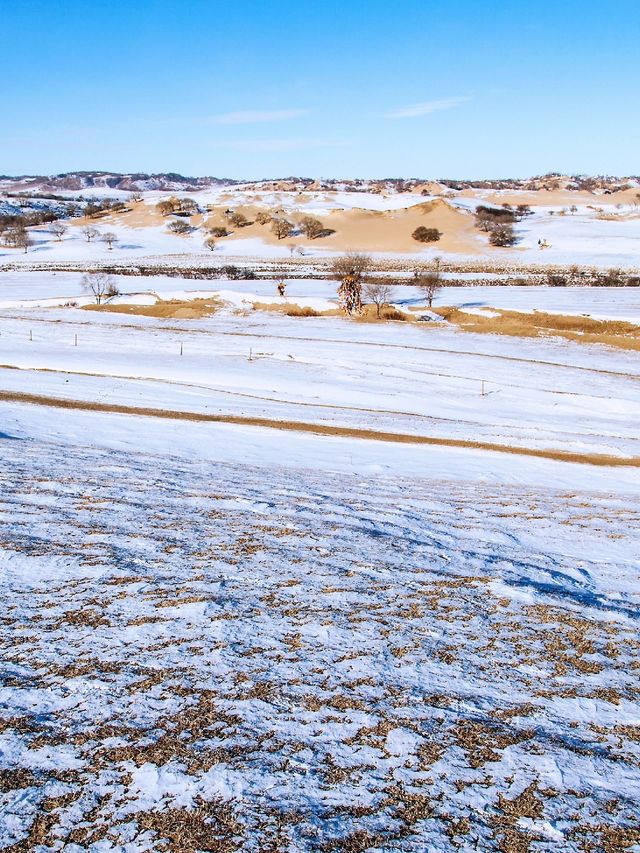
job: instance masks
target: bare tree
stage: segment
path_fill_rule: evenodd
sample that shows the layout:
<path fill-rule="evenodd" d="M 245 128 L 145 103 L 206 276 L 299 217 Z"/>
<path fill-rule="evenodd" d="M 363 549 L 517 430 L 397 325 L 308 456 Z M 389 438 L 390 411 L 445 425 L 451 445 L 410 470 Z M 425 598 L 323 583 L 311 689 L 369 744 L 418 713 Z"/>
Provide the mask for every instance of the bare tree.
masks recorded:
<path fill-rule="evenodd" d="M 205 239 L 204 244 L 210 251 L 214 251 L 216 247 L 216 240 L 215 236 L 211 235 Z"/>
<path fill-rule="evenodd" d="M 270 223 L 272 219 L 272 214 L 266 211 L 259 211 L 256 215 L 255 220 L 257 224 L 261 225 L 265 225 Z"/>
<path fill-rule="evenodd" d="M 356 252 L 352 252 L 336 259 L 332 265 L 332 273 L 341 281 L 338 290 L 339 301 L 342 308 L 349 315 L 359 313 L 362 309 L 362 289 L 363 281 L 372 264 L 370 256 Z"/>
<path fill-rule="evenodd" d="M 324 230 L 323 223 L 317 218 L 309 216 L 305 216 L 300 223 L 300 227 L 302 231 L 308 239 L 316 239 L 321 236 Z"/>
<path fill-rule="evenodd" d="M 495 219 L 489 214 L 485 212 L 480 212 L 475 215 L 475 223 L 476 227 L 485 232 L 490 232 L 495 225 Z"/>
<path fill-rule="evenodd" d="M 95 227 L 87 225 L 88 226 L 83 227 L 82 232 L 86 238 L 87 242 L 91 242 L 93 239 L 99 235 L 99 231 Z"/>
<path fill-rule="evenodd" d="M 102 271 L 84 274 L 81 283 L 84 291 L 92 294 L 95 299 L 96 304 L 100 305 L 104 299 L 117 295 L 119 292 L 113 277 Z"/>
<path fill-rule="evenodd" d="M 17 229 L 16 233 L 14 237 L 14 245 L 18 248 L 24 248 L 24 253 L 28 253 L 28 248 L 33 245 L 33 241 L 30 236 L 28 231 L 25 229 Z"/>
<path fill-rule="evenodd" d="M 426 300 L 429 308 L 431 308 L 435 297 L 442 286 L 441 273 L 441 256 L 436 256 L 433 258 L 434 270 L 425 273 L 421 270 L 415 270 L 413 278 L 415 286 L 420 289 Z"/>
<path fill-rule="evenodd" d="M 292 234 L 294 226 L 291 222 L 284 218 L 277 217 L 273 219 L 271 230 L 278 238 L 280 240 L 290 236 Z"/>
<path fill-rule="evenodd" d="M 112 251 L 113 244 L 117 239 L 117 235 L 112 232 L 106 232 L 101 236 L 101 241 L 108 244 L 108 249 Z"/>
<path fill-rule="evenodd" d="M 57 241 L 61 241 L 63 237 L 67 230 L 67 227 L 65 223 L 60 221 L 56 221 L 58 222 L 54 222 L 51 228 L 52 231 L 56 236 Z"/>
<path fill-rule="evenodd" d="M 425 273 L 417 271 L 414 274 L 414 285 L 419 288 L 427 302 L 428 307 L 431 308 L 434 299 L 442 285 L 439 272 L 429 272 Z"/>
<path fill-rule="evenodd" d="M 380 318 L 382 307 L 390 301 L 392 295 L 393 289 L 391 285 L 381 282 L 370 282 L 364 285 L 363 294 L 365 299 L 375 305 L 377 318 Z"/>
<path fill-rule="evenodd" d="M 26 253 L 33 242 L 24 224 L 20 223 L 14 224 L 3 230 L 3 241 L 5 245 L 16 248 L 23 248 Z"/>

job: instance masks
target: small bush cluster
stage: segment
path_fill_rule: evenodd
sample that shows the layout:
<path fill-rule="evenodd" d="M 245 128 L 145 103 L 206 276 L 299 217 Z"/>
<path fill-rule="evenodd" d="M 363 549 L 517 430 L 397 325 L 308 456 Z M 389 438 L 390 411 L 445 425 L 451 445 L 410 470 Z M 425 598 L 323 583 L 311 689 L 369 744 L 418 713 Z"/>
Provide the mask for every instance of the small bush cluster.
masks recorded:
<path fill-rule="evenodd" d="M 425 243 L 435 242 L 439 241 L 443 233 L 436 228 L 431 228 L 423 226 L 418 226 L 411 235 L 414 240 Z"/>
<path fill-rule="evenodd" d="M 171 232 L 180 235 L 185 235 L 191 232 L 192 229 L 188 222 L 181 220 L 174 220 L 169 223 L 168 228 Z"/>
<path fill-rule="evenodd" d="M 319 312 L 309 306 L 303 307 L 296 305 L 290 305 L 285 308 L 283 313 L 287 316 L 294 317 L 316 317 L 321 316 Z"/>
<path fill-rule="evenodd" d="M 83 211 L 85 216 L 88 218 L 96 218 L 109 212 L 121 212 L 127 209 L 123 201 L 115 200 L 105 199 L 101 201 L 91 201 L 86 204 Z"/>
<path fill-rule="evenodd" d="M 517 244 L 518 238 L 511 224 L 503 223 L 505 224 L 496 224 L 489 233 L 489 240 L 490 244 L 497 247 L 509 247 Z"/>
<path fill-rule="evenodd" d="M 173 215 L 186 216 L 191 216 L 199 211 L 198 205 L 193 199 L 187 198 L 178 198 L 173 196 L 165 200 L 160 201 L 156 206 L 157 211 L 163 216 Z"/>
<path fill-rule="evenodd" d="M 251 223 L 245 215 L 240 212 L 234 211 L 228 211 L 226 215 L 229 222 L 234 228 L 241 228 L 249 226 Z"/>

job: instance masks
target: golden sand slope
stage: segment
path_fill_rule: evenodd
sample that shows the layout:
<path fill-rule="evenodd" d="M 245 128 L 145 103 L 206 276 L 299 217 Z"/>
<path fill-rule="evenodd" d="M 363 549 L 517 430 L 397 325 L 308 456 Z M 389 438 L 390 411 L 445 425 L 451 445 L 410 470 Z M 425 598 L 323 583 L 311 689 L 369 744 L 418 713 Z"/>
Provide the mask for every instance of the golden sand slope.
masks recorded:
<path fill-rule="evenodd" d="M 270 245 L 322 247 L 332 251 L 363 250 L 406 253 L 423 251 L 427 245 L 414 240 L 410 235 L 419 225 L 442 231 L 442 240 L 427 247 L 442 251 L 478 254 L 489 250 L 485 236 L 473 228 L 473 215 L 455 208 L 443 199 L 430 200 L 405 209 L 385 211 L 373 211 L 359 208 L 334 210 L 317 216 L 326 228 L 334 232 L 327 236 L 311 240 L 300 234 L 279 240 L 271 231 L 270 225 L 259 225 L 254 221 L 258 212 L 271 209 L 261 204 L 247 204 L 233 205 L 231 198 L 228 204 L 220 204 L 207 214 L 192 216 L 189 224 L 200 229 L 203 241 L 206 236 L 203 226 L 225 225 L 231 232 L 228 237 L 220 238 L 221 242 L 231 242 L 238 239 L 257 238 Z M 166 227 L 170 219 L 162 217 L 153 206 L 139 203 L 126 212 L 111 214 L 100 219 L 101 224 L 110 223 L 115 229 L 119 225 L 130 227 Z M 252 224 L 243 228 L 230 228 L 223 215 L 227 205 L 244 214 Z M 303 211 L 285 209 L 283 215 L 296 225 L 308 214 Z M 176 237 L 176 249 L 180 244 L 180 237 Z M 87 223 L 83 220 L 78 220 L 79 226 Z"/>

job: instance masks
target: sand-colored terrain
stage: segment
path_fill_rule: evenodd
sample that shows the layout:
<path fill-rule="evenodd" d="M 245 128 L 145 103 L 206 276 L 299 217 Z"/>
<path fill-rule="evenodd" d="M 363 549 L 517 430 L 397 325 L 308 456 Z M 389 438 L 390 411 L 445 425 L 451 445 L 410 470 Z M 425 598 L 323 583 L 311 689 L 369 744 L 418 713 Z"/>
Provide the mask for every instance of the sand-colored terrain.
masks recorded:
<path fill-rule="evenodd" d="M 419 226 L 439 229 L 442 233 L 441 241 L 429 245 L 442 251 L 469 254 L 483 253 L 488 247 L 473 225 L 473 215 L 456 208 L 443 199 L 429 200 L 396 210 L 371 210 L 359 208 L 329 210 L 326 214 L 288 209 L 280 205 L 252 204 L 233 204 L 232 198 L 225 198 L 226 203 L 216 204 L 205 214 L 192 215 L 189 221 L 193 228 L 202 229 L 204 239 L 208 227 L 227 226 L 230 234 L 219 241 L 257 238 L 269 245 L 291 246 L 311 246 L 332 251 L 345 251 L 355 249 L 365 251 L 383 251 L 403 253 L 423 251 L 427 245 L 412 239 L 412 232 Z M 299 232 L 281 240 L 273 233 L 269 224 L 261 225 L 255 221 L 258 213 L 277 211 L 297 227 L 305 216 L 313 215 L 320 220 L 330 234 L 311 240 Z M 163 217 L 153 205 L 138 203 L 129 210 L 104 216 L 91 224 L 131 227 L 135 228 L 167 227 L 173 217 Z M 234 228 L 228 224 L 225 213 L 228 208 L 244 215 L 252 223 L 244 227 Z M 77 220 L 81 226 L 87 225 L 87 219 Z M 176 246 L 181 238 L 176 236 Z"/>
<path fill-rule="evenodd" d="M 640 185 L 621 190 L 614 185 L 594 191 L 571 189 L 555 181 L 536 189 L 504 189 L 471 187 L 456 191 L 434 181 L 412 186 L 411 191 L 395 191 L 392 186 L 357 190 L 352 188 L 301 187 L 285 182 L 185 191 L 148 191 L 135 198 L 125 198 L 125 209 L 66 220 L 69 228 L 60 239 L 47 223 L 32 229 L 33 244 L 27 253 L 12 247 L 0 247 L 0 262 L 29 262 L 114 261 L 189 256 L 206 264 L 237 263 L 242 259 L 275 261 L 319 260 L 348 251 L 366 252 L 390 262 L 428 263 L 439 254 L 445 264 L 475 264 L 484 270 L 525 271 L 535 267 L 559 269 L 609 270 L 618 268 L 635 277 L 640 266 Z M 513 221 L 515 243 L 510 246 L 491 246 L 489 233 L 477 226 L 475 211 L 478 205 L 493 207 L 527 205 L 530 211 Z M 178 219 L 189 227 L 183 235 L 169 230 L 177 215 L 162 215 L 157 205 L 172 196 L 196 202 L 198 213 Z M 420 226 L 440 231 L 440 240 L 429 243 L 418 242 L 411 235 Z M 323 231 L 315 240 L 303 234 L 302 223 L 307 216 L 319 220 Z M 280 239 L 273 231 L 273 216 L 289 220 L 292 234 Z M 100 233 L 88 243 L 82 229 L 90 223 Z M 210 243 L 211 229 L 227 228 L 227 234 Z M 243 214 L 246 225 L 233 225 L 233 214 Z M 111 246 L 104 242 L 105 232 L 117 235 Z"/>

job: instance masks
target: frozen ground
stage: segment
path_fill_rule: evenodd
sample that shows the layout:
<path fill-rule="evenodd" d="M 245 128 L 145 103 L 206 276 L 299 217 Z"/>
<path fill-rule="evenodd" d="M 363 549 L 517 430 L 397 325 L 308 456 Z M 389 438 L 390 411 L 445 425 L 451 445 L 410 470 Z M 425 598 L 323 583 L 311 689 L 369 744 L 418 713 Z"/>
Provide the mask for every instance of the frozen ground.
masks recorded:
<path fill-rule="evenodd" d="M 477 336 L 430 324 L 365 324 L 226 310 L 203 320 L 170 320 L 29 306 L 25 301 L 77 295 L 78 276 L 0 277 L 0 637 L 0 850 L 50 852 L 231 851 L 302 853 L 308 851 L 487 851 L 547 853 L 640 850 L 640 684 L 638 664 L 640 372 L 636 353 L 565 342 Z M 161 409 L 173 413 L 267 418 L 272 428 L 91 411 L 92 404 Z M 394 442 L 390 432 L 519 447 L 522 454 Z M 586 292 L 580 298 L 594 312 L 637 311 L 633 293 Z M 290 421 L 378 431 L 379 440 L 279 429 Z M 535 450 L 607 455 L 627 465 L 577 464 L 531 455 Z M 545 311 L 556 291 L 526 291 L 512 298 Z M 24 394 L 77 401 L 77 411 L 28 402 Z M 156 279 L 143 285 L 165 295 L 195 283 Z M 490 304 L 497 293 L 464 290 L 459 299 Z M 314 282 L 305 293 L 318 300 L 328 295 Z"/>

